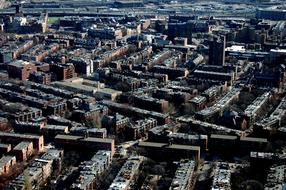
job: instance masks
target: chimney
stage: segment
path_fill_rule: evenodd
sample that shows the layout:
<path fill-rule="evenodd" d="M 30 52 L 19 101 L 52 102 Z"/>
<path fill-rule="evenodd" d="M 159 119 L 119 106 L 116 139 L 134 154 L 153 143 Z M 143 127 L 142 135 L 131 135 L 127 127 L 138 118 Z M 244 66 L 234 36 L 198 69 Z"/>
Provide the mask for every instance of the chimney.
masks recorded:
<path fill-rule="evenodd" d="M 21 13 L 20 12 L 20 5 L 18 4 L 15 5 L 16 13 L 17 14 Z"/>

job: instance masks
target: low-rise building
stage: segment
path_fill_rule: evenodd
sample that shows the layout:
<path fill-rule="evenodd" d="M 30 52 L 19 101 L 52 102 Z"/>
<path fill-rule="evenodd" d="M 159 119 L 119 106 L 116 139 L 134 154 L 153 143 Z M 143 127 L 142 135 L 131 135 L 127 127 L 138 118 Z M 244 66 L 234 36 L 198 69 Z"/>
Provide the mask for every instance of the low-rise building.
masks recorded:
<path fill-rule="evenodd" d="M 107 136 L 107 130 L 104 128 L 95 128 L 79 127 L 72 127 L 70 130 L 70 134 L 74 135 L 78 135 L 91 137 L 100 138 L 106 138 Z"/>
<path fill-rule="evenodd" d="M 246 108 L 244 112 L 247 117 L 251 123 L 255 122 L 256 118 L 262 115 L 260 114 L 263 114 L 262 109 L 266 106 L 267 106 L 269 100 L 271 96 L 271 93 L 269 92 L 265 92 L 265 93 L 254 100 L 254 102 Z"/>
<path fill-rule="evenodd" d="M 222 189 L 227 190 L 231 190 L 231 170 L 229 164 L 224 162 L 218 162 L 215 167 L 214 172 L 213 182 L 211 190 L 218 190 Z"/>
<path fill-rule="evenodd" d="M 0 143 L 0 155 L 2 155 L 2 154 L 10 152 L 12 148 L 11 144 L 8 144 Z"/>
<path fill-rule="evenodd" d="M 37 72 L 37 69 L 35 65 L 26 61 L 19 60 L 12 62 L 7 65 L 7 71 L 10 79 L 11 78 L 22 80 L 27 80 L 29 77 L 31 73 Z"/>
<path fill-rule="evenodd" d="M 280 189 L 284 189 L 286 186 L 285 187 L 286 178 L 285 180 L 286 169 L 286 165 L 274 165 L 269 169 L 268 173 L 265 186 L 264 187 L 265 190 L 271 190 Z"/>
<path fill-rule="evenodd" d="M 175 174 L 175 176 L 173 179 L 170 187 L 169 190 L 185 190 L 192 189 L 194 184 L 193 182 L 194 180 L 195 164 L 196 166 L 195 161 L 189 160 L 181 160 Z"/>
<path fill-rule="evenodd" d="M 192 158 L 197 161 L 200 157 L 200 148 L 199 146 L 181 145 L 177 144 L 161 143 L 154 142 L 140 141 L 138 144 L 139 147 L 143 148 L 149 153 L 148 156 L 150 156 L 154 157 L 158 159 L 169 159 L 171 160 L 181 158 Z"/>
<path fill-rule="evenodd" d="M 0 176 L 2 175 L 9 174 L 11 172 L 12 168 L 16 163 L 16 157 L 14 156 L 4 156 L 0 158 Z"/>
<path fill-rule="evenodd" d="M 192 105 L 193 105 L 195 111 L 198 111 L 204 108 L 206 104 L 207 100 L 207 98 L 203 96 L 198 96 L 200 95 L 196 96 L 189 101 L 191 104 Z"/>
<path fill-rule="evenodd" d="M 127 126 L 126 131 L 127 138 L 134 139 L 139 139 L 147 136 L 148 131 L 153 128 L 157 126 L 157 121 L 155 119 L 151 118 L 146 118 L 148 119 L 137 120 L 135 124 L 131 124 Z"/>
<path fill-rule="evenodd" d="M 211 134 L 209 144 L 209 148 L 214 151 L 218 151 L 217 150 L 225 152 L 228 151 L 234 150 L 236 146 L 238 138 L 237 136 L 225 135 Z"/>
<path fill-rule="evenodd" d="M 33 151 L 33 144 L 32 142 L 24 141 L 23 141 L 13 148 L 12 153 L 12 154 L 16 156 L 17 160 L 21 161 L 25 161 L 32 155 Z"/>
<path fill-rule="evenodd" d="M 46 183 L 48 178 L 55 174 L 60 170 L 62 161 L 63 159 L 63 152 L 62 150 L 54 149 L 47 149 L 49 150 L 40 157 L 40 158 L 36 159 L 18 176 L 12 181 L 8 184 L 7 189 L 15 189 L 24 190 L 27 183 L 31 184 L 31 188 L 33 189 L 37 189 L 42 185 Z"/>
<path fill-rule="evenodd" d="M 155 119 L 157 119 L 158 123 L 164 124 L 169 122 L 169 118 L 170 118 L 169 114 L 164 114 L 152 111 L 144 110 L 145 109 L 136 108 L 131 106 L 127 106 L 119 103 L 117 103 L 110 101 L 102 101 L 101 103 L 104 105 L 108 106 L 111 110 L 124 114 L 127 114 L 131 116 L 134 116 L 138 118 L 151 117 Z"/>
<path fill-rule="evenodd" d="M 109 167 L 111 163 L 112 155 L 110 151 L 99 150 L 91 159 L 92 160 L 82 162 L 79 166 L 79 169 L 80 175 L 76 182 L 72 184 L 71 189 L 84 190 L 91 190 L 96 188 L 99 184 L 98 180 L 101 176 Z"/>
<path fill-rule="evenodd" d="M 3 142 L 7 142 L 12 144 L 16 144 L 21 142 L 24 141 L 29 141 L 33 142 L 33 148 L 39 151 L 42 151 L 44 147 L 44 137 L 42 136 L 32 135 L 20 134 L 16 133 L 12 133 L 0 132 L 0 137 L 2 141 Z"/>
<path fill-rule="evenodd" d="M 61 135 L 57 135 L 55 138 L 55 144 L 57 147 L 61 147 L 70 148 L 81 150 L 107 150 L 111 151 L 112 155 L 113 156 L 115 149 L 115 144 L 114 139 L 106 138 L 100 138 L 88 137 L 86 138 L 81 136 Z"/>
<path fill-rule="evenodd" d="M 268 140 L 266 138 L 262 138 L 246 137 L 240 137 L 240 146 L 241 150 L 248 151 L 246 150 L 251 151 L 262 151 L 266 148 L 268 144 Z"/>
<path fill-rule="evenodd" d="M 137 175 L 139 172 L 139 168 L 144 158 L 145 157 L 139 156 L 133 156 L 128 159 L 122 167 L 113 181 L 108 190 L 128 190 L 131 183 L 134 179 L 135 181 L 138 176 Z"/>

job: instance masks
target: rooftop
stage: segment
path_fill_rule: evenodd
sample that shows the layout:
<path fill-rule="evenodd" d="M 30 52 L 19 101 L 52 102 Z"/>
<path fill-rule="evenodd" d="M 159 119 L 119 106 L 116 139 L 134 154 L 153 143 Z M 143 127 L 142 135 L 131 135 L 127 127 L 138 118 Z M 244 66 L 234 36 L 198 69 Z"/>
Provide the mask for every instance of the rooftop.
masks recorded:
<path fill-rule="evenodd" d="M 22 141 L 24 142 L 19 143 L 18 145 L 13 148 L 13 150 L 20 150 L 27 149 L 28 146 L 32 145 L 32 142 Z"/>

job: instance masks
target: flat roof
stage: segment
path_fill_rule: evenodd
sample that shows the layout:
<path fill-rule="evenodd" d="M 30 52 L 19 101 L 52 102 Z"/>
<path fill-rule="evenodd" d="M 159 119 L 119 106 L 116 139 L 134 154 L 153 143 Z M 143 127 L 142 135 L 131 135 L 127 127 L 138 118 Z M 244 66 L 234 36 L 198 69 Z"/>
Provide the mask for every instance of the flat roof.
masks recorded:
<path fill-rule="evenodd" d="M 99 138 L 89 137 L 81 140 L 84 141 L 88 141 L 99 142 L 106 143 L 110 143 L 114 142 L 114 139 L 108 138 Z"/>
<path fill-rule="evenodd" d="M 248 137 L 241 137 L 240 140 L 243 141 L 248 141 L 259 142 L 263 142 L 267 143 L 268 142 L 266 138 L 262 138 Z"/>
<path fill-rule="evenodd" d="M 170 145 L 166 143 L 149 142 L 141 141 L 137 144 L 140 146 L 152 147 L 157 148 L 161 148 L 176 149 L 193 150 L 200 151 L 200 147 L 198 146 L 194 146 L 184 145 L 174 144 Z"/>
<path fill-rule="evenodd" d="M 32 145 L 32 142 L 24 141 L 21 142 L 17 145 L 15 146 L 13 150 L 21 150 L 27 148 L 31 143 Z"/>
<path fill-rule="evenodd" d="M 221 135 L 215 134 L 211 134 L 210 138 L 214 138 L 225 139 L 234 140 L 238 138 L 237 136 L 227 135 Z"/>
<path fill-rule="evenodd" d="M 94 93 L 94 92 L 96 89 L 96 87 L 88 86 L 89 85 L 84 85 L 80 83 L 72 82 L 61 81 L 58 81 L 51 83 L 57 86 L 61 86 L 67 88 L 69 88 L 73 90 L 79 90 L 86 91 Z"/>
<path fill-rule="evenodd" d="M 286 49 L 271 49 L 270 52 L 275 52 L 282 53 L 286 53 Z"/>
<path fill-rule="evenodd" d="M 78 140 L 83 138 L 85 137 L 80 136 L 66 135 L 56 135 L 55 139 L 59 139 L 74 140 Z"/>
<path fill-rule="evenodd" d="M 64 139 L 69 140 L 80 141 L 78 140 L 82 141 L 97 142 L 107 143 L 111 143 L 114 142 L 114 139 L 108 138 L 97 138 L 91 137 L 85 138 L 82 136 L 66 135 L 58 135 L 54 138 L 57 139 Z"/>
<path fill-rule="evenodd" d="M 16 133 L 0 132 L 0 138 L 1 136 L 14 137 L 23 138 L 34 139 L 38 139 L 44 136 L 33 135 L 29 135 Z"/>
<path fill-rule="evenodd" d="M 53 129 L 62 130 L 66 130 L 68 127 L 69 126 L 61 125 L 46 125 L 45 128 L 48 129 Z"/>
<path fill-rule="evenodd" d="M 0 158 L 0 166 L 3 167 L 1 166 L 5 165 L 12 160 L 16 160 L 16 157 L 14 156 L 8 155 L 6 155 Z"/>
<path fill-rule="evenodd" d="M 25 65 L 32 64 L 30 62 L 21 60 L 16 60 L 12 62 L 7 65 L 12 65 L 18 67 L 23 67 Z"/>
<path fill-rule="evenodd" d="M 168 145 L 166 143 L 162 143 L 150 142 L 141 141 L 137 144 L 140 146 L 144 146 L 155 147 L 159 147 L 157 148 L 162 147 Z"/>
<path fill-rule="evenodd" d="M 7 148 L 12 145 L 10 144 L 6 144 L 0 143 L 0 148 Z"/>
<path fill-rule="evenodd" d="M 175 149 L 180 149 L 189 150 L 193 150 L 200 151 L 200 147 L 198 146 L 193 146 L 185 145 L 173 144 L 170 146 L 166 148 Z"/>
<path fill-rule="evenodd" d="M 116 93 L 117 94 L 118 93 L 122 93 L 122 91 L 115 90 L 110 88 L 100 88 L 99 90 L 98 88 L 96 92 L 105 93 L 109 94 L 113 94 Z"/>

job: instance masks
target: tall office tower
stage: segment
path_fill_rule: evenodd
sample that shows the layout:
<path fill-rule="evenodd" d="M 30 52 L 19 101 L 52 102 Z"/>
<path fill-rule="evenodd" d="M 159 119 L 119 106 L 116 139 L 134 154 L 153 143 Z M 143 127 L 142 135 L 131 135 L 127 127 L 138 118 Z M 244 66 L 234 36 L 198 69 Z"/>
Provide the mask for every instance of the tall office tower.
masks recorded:
<path fill-rule="evenodd" d="M 209 64 L 212 65 L 224 65 L 225 61 L 225 54 L 226 40 L 225 36 L 215 36 L 210 40 L 209 41 Z"/>

